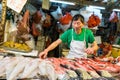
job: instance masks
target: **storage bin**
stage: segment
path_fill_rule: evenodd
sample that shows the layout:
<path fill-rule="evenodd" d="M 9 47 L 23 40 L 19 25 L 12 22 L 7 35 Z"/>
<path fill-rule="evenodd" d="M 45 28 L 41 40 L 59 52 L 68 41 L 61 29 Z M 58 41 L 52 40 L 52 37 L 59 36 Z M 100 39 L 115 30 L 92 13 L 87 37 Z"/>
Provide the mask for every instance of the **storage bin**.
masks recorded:
<path fill-rule="evenodd" d="M 119 56 L 120 56 L 120 47 L 117 47 L 113 46 L 111 53 L 111 55 L 115 58 Z"/>

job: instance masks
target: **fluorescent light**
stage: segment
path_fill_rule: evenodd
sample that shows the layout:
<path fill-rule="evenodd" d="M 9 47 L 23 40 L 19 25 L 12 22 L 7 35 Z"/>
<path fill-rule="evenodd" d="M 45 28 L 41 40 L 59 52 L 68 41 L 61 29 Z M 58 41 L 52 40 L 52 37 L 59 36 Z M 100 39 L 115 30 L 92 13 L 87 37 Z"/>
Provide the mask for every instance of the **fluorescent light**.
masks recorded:
<path fill-rule="evenodd" d="M 60 3 L 64 4 L 75 5 L 75 3 L 74 2 L 70 2 L 57 0 L 50 0 L 50 2 Z"/>
<path fill-rule="evenodd" d="M 96 9 L 105 9 L 105 7 L 95 6 L 91 6 L 90 4 L 90 7 L 92 7 Z"/>
<path fill-rule="evenodd" d="M 113 11 L 116 11 L 120 12 L 120 9 L 113 9 Z"/>

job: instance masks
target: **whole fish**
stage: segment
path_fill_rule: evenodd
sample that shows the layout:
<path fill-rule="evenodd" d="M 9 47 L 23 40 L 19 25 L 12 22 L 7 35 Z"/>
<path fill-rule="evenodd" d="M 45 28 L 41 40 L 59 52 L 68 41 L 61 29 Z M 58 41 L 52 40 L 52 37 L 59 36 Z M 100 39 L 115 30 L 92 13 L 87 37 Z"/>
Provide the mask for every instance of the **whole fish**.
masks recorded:
<path fill-rule="evenodd" d="M 7 64 L 5 68 L 6 68 L 6 78 L 8 79 L 9 76 L 15 67 L 23 58 L 24 57 L 13 57 L 11 60 L 11 62 Z"/>
<path fill-rule="evenodd" d="M 4 67 L 11 61 L 11 57 L 6 57 L 0 61 L 0 70 L 1 68 L 0 73 L 0 77 L 5 75 L 6 68 Z"/>
<path fill-rule="evenodd" d="M 26 65 L 21 77 L 22 78 L 29 78 L 29 75 L 32 74 L 35 69 L 37 69 L 40 59 L 34 59 L 32 60 Z"/>
<path fill-rule="evenodd" d="M 12 72 L 8 78 L 8 80 L 12 80 L 16 79 L 16 78 L 24 69 L 27 63 L 30 63 L 28 62 L 32 59 L 28 58 L 25 58 L 17 64 Z"/>

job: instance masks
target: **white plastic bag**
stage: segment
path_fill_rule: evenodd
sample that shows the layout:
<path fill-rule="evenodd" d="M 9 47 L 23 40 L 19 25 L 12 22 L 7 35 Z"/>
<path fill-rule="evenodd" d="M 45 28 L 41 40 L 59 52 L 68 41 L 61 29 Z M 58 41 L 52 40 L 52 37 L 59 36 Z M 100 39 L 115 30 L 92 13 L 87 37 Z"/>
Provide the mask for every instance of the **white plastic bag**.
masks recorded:
<path fill-rule="evenodd" d="M 54 19 L 58 20 L 63 16 L 61 8 L 58 6 L 57 10 L 53 12 L 51 12 L 51 14 L 54 18 Z"/>
<path fill-rule="evenodd" d="M 80 11 L 75 10 L 71 10 L 71 12 L 70 12 L 72 16 L 73 16 L 80 13 L 78 12 Z"/>
<path fill-rule="evenodd" d="M 59 29 L 63 29 L 61 30 L 65 31 L 70 27 L 71 23 L 71 22 L 70 20 L 69 24 L 65 25 L 63 25 L 59 23 L 58 24 Z"/>
<path fill-rule="evenodd" d="M 62 15 L 62 11 L 60 7 L 58 6 L 57 10 L 57 14 L 58 14 Z"/>

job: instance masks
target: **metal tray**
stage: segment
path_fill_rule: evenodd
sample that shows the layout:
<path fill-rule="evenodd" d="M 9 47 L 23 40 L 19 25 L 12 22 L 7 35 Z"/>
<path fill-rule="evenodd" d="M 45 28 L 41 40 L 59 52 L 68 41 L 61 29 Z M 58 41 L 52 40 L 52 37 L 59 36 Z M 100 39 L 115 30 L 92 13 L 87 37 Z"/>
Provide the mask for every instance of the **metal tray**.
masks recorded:
<path fill-rule="evenodd" d="M 16 48 L 12 48 L 4 46 L 3 45 L 4 42 L 1 42 L 0 44 L 0 48 L 5 49 L 3 50 L 8 50 L 12 51 L 21 52 L 27 53 L 32 51 L 32 49 L 29 50 L 29 51 L 17 49 Z"/>
<path fill-rule="evenodd" d="M 3 48 L 4 50 L 8 50 L 12 51 L 21 52 L 27 53 L 32 51 L 32 49 L 29 50 L 29 51 L 17 49 L 15 48 L 11 48 L 3 46 L 0 46 L 0 48 Z"/>

